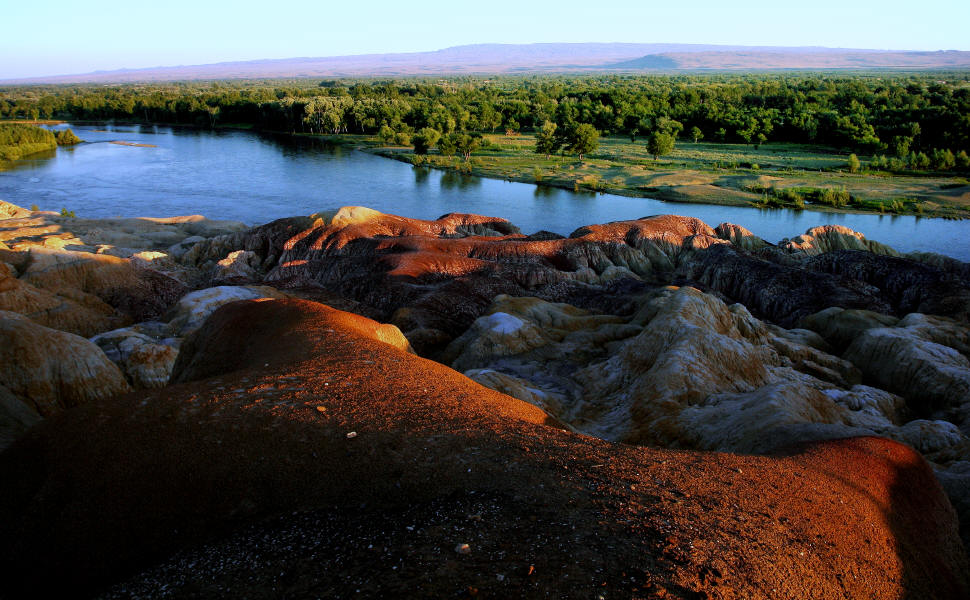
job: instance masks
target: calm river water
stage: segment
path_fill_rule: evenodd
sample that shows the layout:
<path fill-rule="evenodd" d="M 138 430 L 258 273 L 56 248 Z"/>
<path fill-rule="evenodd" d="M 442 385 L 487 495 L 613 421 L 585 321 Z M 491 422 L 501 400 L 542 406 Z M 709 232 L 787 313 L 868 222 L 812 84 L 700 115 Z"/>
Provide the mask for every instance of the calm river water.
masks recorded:
<path fill-rule="evenodd" d="M 770 242 L 792 237 L 813 226 L 831 223 L 844 225 L 903 251 L 934 251 L 970 262 L 970 223 L 911 217 L 841 214 L 674 203 L 648 199 L 584 193 L 460 175 L 428 169 L 414 169 L 410 165 L 314 140 L 262 135 L 243 131 L 206 131 L 135 125 L 72 126 L 85 143 L 17 163 L 12 169 L 0 172 L 0 199 L 26 207 L 35 204 L 45 210 L 73 209 L 79 217 L 204 215 L 211 218 L 239 220 L 252 224 L 349 205 L 367 206 L 383 212 L 428 219 L 453 211 L 505 217 L 528 233 L 544 229 L 567 235 L 581 225 L 670 213 L 698 217 L 713 226 L 725 221 L 741 224 Z M 154 147 L 125 146 L 111 141 L 148 144 Z"/>

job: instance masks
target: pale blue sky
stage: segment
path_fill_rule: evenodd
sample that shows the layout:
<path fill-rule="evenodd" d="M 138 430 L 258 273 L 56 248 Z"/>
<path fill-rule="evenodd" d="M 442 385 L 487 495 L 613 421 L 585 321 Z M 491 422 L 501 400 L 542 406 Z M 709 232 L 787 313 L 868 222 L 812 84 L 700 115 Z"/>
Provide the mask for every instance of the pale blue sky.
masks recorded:
<path fill-rule="evenodd" d="M 816 0 L 794 3 L 777 0 L 558 1 L 498 0 L 364 1 L 295 0 L 222 2 L 199 0 L 159 0 L 155 2 L 100 0 L 49 0 L 43 3 L 7 2 L 0 12 L 0 79 L 74 73 L 102 70 L 273 58 L 432 50 L 469 43 L 595 42 L 661 42 L 763 45 L 814 45 L 844 47 L 933 50 L 946 49 L 970 50 L 970 0 Z"/>

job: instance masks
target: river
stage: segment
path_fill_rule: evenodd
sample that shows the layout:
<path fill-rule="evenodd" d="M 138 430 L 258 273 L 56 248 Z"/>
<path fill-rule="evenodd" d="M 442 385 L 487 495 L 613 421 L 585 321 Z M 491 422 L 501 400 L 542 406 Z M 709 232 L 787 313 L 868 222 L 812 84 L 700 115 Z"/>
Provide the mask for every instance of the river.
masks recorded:
<path fill-rule="evenodd" d="M 266 135 L 245 131 L 215 131 L 135 125 L 71 126 L 86 143 L 20 161 L 0 175 L 0 199 L 25 207 L 35 205 L 44 210 L 71 209 L 80 217 L 204 215 L 211 218 L 239 220 L 251 224 L 350 205 L 359 205 L 403 216 L 430 219 L 452 211 L 506 217 L 527 233 L 545 230 L 567 235 L 579 226 L 667 213 L 698 217 L 712 226 L 725 221 L 740 224 L 772 243 L 797 235 L 813 226 L 832 223 L 847 226 L 901 251 L 932 251 L 970 262 L 970 223 L 908 216 L 846 214 L 678 203 L 603 194 L 593 194 L 415 168 L 407 164 L 313 139 Z M 146 145 L 130 146 L 110 142 Z"/>

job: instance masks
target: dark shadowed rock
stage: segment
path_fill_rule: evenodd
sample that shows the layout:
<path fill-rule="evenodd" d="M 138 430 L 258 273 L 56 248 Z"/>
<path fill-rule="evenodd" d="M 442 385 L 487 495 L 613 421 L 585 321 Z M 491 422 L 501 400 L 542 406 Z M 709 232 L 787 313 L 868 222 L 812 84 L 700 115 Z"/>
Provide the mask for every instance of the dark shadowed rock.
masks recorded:
<path fill-rule="evenodd" d="M 865 331 L 869 329 L 896 325 L 900 319 L 892 316 L 870 311 L 855 309 L 848 309 L 834 306 L 805 317 L 799 322 L 801 326 L 818 333 L 840 353 L 846 349 L 855 339 Z"/>
<path fill-rule="evenodd" d="M 967 282 L 957 275 L 945 272 L 933 266 L 903 258 L 879 255 L 857 250 L 839 250 L 812 257 L 804 262 L 805 268 L 817 272 L 834 274 L 870 285 L 879 289 L 881 294 L 891 305 L 892 312 L 899 315 L 915 312 L 950 316 L 966 322 L 970 317 L 970 290 Z"/>
<path fill-rule="evenodd" d="M 878 289 L 866 283 L 845 277 L 811 271 L 795 266 L 784 265 L 753 257 L 727 245 L 718 245 L 697 254 L 677 273 L 689 281 L 695 281 L 732 299 L 743 304 L 755 314 L 768 319 L 784 327 L 793 327 L 801 318 L 832 306 L 870 310 L 878 312 L 891 312 L 891 306 L 880 297 Z"/>

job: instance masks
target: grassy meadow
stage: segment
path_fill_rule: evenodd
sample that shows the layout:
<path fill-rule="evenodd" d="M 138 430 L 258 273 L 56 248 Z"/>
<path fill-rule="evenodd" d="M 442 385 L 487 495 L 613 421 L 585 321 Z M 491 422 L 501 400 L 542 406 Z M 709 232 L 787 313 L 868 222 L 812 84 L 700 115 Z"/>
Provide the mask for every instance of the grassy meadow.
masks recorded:
<path fill-rule="evenodd" d="M 970 219 L 970 185 L 965 178 L 949 174 L 910 172 L 899 174 L 865 169 L 867 157 L 861 157 L 863 168 L 857 173 L 848 172 L 848 155 L 825 147 L 783 143 L 754 145 L 679 141 L 673 152 L 656 160 L 647 151 L 645 140 L 614 136 L 601 138 L 598 149 L 581 160 L 575 155 L 537 155 L 534 135 L 485 134 L 486 143 L 466 163 L 460 156 L 416 155 L 407 147 L 383 147 L 377 138 L 366 136 L 328 136 L 331 140 L 354 143 L 363 149 L 388 157 L 435 168 L 455 169 L 476 175 L 565 188 L 683 202 L 735 205 L 746 205 L 830 211 L 877 212 Z"/>

